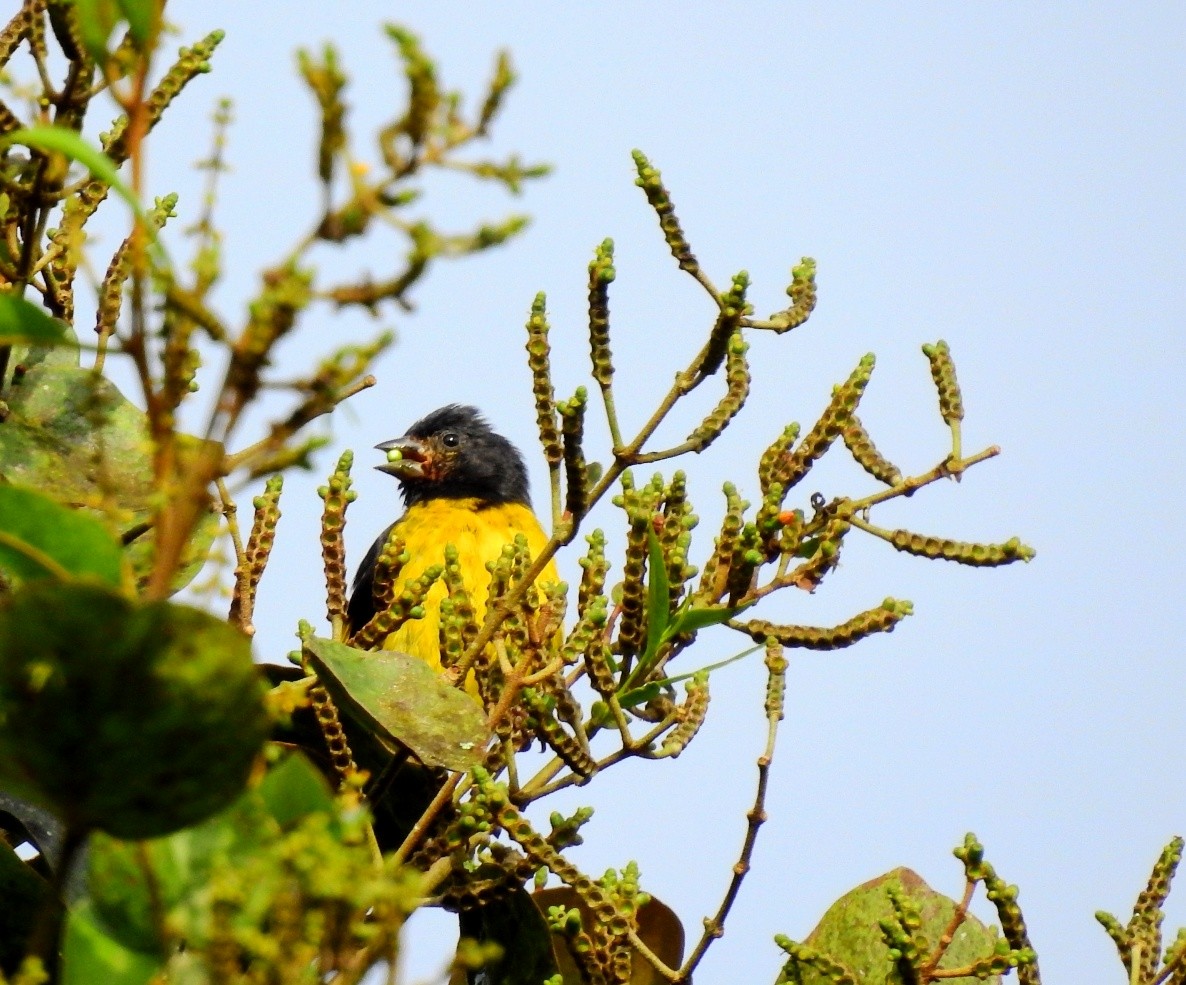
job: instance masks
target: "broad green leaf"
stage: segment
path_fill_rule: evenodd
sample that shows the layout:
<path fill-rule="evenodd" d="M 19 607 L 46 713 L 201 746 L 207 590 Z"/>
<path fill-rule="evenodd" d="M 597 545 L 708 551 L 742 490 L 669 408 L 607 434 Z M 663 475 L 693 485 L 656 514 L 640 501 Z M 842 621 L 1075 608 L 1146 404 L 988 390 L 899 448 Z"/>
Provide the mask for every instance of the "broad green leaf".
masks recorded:
<path fill-rule="evenodd" d="M 158 14 L 158 0 L 117 0 L 119 8 L 128 22 L 130 35 L 142 51 L 149 43 L 152 38 L 155 24 Z"/>
<path fill-rule="evenodd" d="M 0 477 L 7 482 L 40 489 L 52 489 L 56 497 L 70 504 L 104 503 L 107 509 L 93 514 L 124 532 L 142 530 L 123 551 L 138 579 L 146 578 L 153 561 L 153 536 L 146 526 L 154 516 L 158 496 L 153 475 L 153 454 L 144 413 L 132 404 L 104 377 L 47 353 L 65 351 L 36 349 L 24 359 L 25 373 L 8 388 L 9 417 L 0 426 Z M 171 586 L 176 590 L 187 584 L 205 562 L 218 529 L 218 516 L 209 510 L 203 514 L 185 549 L 182 567 Z M 181 435 L 178 450 L 185 456 L 203 452 L 205 443 Z"/>
<path fill-rule="evenodd" d="M 909 898 L 920 909 L 921 925 L 914 931 L 932 942 L 938 942 L 949 925 L 956 906 L 955 901 L 932 889 L 909 868 L 898 868 L 851 890 L 830 907 L 803 943 L 845 966 L 856 980 L 866 985 L 892 985 L 900 980 L 881 930 L 879 922 L 893 917 L 893 907 L 886 890 L 892 886 Z M 996 927 L 987 927 L 970 913 L 956 932 L 939 965 L 941 969 L 963 968 L 977 959 L 991 955 L 998 937 Z M 800 963 L 798 970 L 803 985 L 824 985 L 831 980 L 812 967 Z M 944 978 L 951 985 L 975 985 L 978 980 L 972 977 Z M 991 985 L 1000 985 L 1000 976 L 987 979 Z"/>
<path fill-rule="evenodd" d="M 20 581 L 30 581 L 41 578 L 70 578 L 91 576 L 117 588 L 122 584 L 123 554 L 121 546 L 100 521 L 75 509 L 67 507 L 34 490 L 12 485 L 0 485 L 0 566 L 6 574 Z"/>
<path fill-rule="evenodd" d="M 4 786 L 52 810 L 70 829 L 106 831 L 123 838 L 154 838 L 193 824 L 221 810 L 240 795 L 269 727 L 260 677 L 252 661 L 249 639 L 222 619 L 196 609 L 167 602 L 138 603 L 97 583 L 36 581 L 23 586 L 0 601 L 0 774 Z"/>
<path fill-rule="evenodd" d="M 116 164 L 99 149 L 89 143 L 76 131 L 61 127 L 49 126 L 40 126 L 18 130 L 0 140 L 0 146 L 18 144 L 35 149 L 60 153 L 86 167 L 94 177 L 106 183 L 122 197 L 136 216 L 142 220 L 145 228 L 153 235 L 151 224 L 147 222 L 143 207 L 130 187 L 120 179 Z"/>
<path fill-rule="evenodd" d="M 158 958 L 128 948 L 109 935 L 88 903 L 84 901 L 72 907 L 68 915 L 64 937 L 61 974 L 62 985 L 94 985 L 101 982 L 105 985 L 145 985 L 162 967 Z"/>
<path fill-rule="evenodd" d="M 346 705 L 355 716 L 385 736 L 408 747 L 426 766 L 441 766 L 453 770 L 467 770 L 480 763 L 488 734 L 485 714 L 476 699 L 449 684 L 425 662 L 410 655 L 394 651 L 365 652 L 334 641 L 309 635 L 302 641 L 321 681 L 336 702 Z"/>
<path fill-rule="evenodd" d="M 334 810 L 334 797 L 325 779 L 301 752 L 294 752 L 285 756 L 283 760 L 269 769 L 257 791 L 268 811 L 281 827 L 287 829 L 302 818 L 312 813 L 323 812 L 328 813 Z"/>
<path fill-rule="evenodd" d="M 67 333 L 66 324 L 49 316 L 42 307 L 12 293 L 0 293 L 0 345 L 73 346 L 78 343 Z"/>
<path fill-rule="evenodd" d="M 91 840 L 87 858 L 87 896 L 109 933 L 126 947 L 147 953 L 159 953 L 163 946 L 152 911 L 155 905 L 165 914 L 173 914 L 180 908 L 190 908 L 195 917 L 213 873 L 218 867 L 242 865 L 259 854 L 265 844 L 280 836 L 280 829 L 257 791 L 249 791 L 227 809 L 204 822 L 164 837 L 141 841 L 126 841 L 97 833 Z"/>

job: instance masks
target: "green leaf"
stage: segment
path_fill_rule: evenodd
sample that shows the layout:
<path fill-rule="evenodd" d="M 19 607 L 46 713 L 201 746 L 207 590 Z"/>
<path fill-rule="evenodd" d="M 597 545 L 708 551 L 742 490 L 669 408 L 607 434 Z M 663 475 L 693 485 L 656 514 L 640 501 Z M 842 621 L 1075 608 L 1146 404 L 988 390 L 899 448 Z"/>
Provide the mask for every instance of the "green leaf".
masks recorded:
<path fill-rule="evenodd" d="M 648 525 L 648 573 L 649 577 L 647 589 L 647 636 L 644 656 L 640 660 L 640 666 L 653 659 L 665 638 L 670 613 L 669 581 L 661 545 L 653 528 Z"/>
<path fill-rule="evenodd" d="M 142 51 L 148 47 L 153 35 L 158 13 L 158 0 L 117 0 L 119 8 L 128 22 L 130 35 Z"/>
<path fill-rule="evenodd" d="M 123 838 L 152 838 L 196 823 L 225 808 L 241 794 L 269 727 L 260 676 L 252 660 L 249 638 L 220 618 L 193 608 L 162 601 L 138 603 L 101 584 L 85 581 L 62 583 L 41 580 L 23 586 L 0 601 L 0 777 L 7 788 L 52 810 L 70 830 L 103 830 Z"/>
<path fill-rule="evenodd" d="M 224 811 L 200 824 L 164 837 L 140 842 L 126 841 L 98 833 L 92 837 L 88 851 L 86 884 L 89 901 L 109 934 L 124 946 L 143 953 L 164 953 L 154 906 L 160 916 L 177 916 L 182 908 L 195 917 L 209 900 L 205 895 L 215 869 L 228 866 L 241 867 L 259 856 L 264 846 L 280 836 L 280 830 L 257 791 L 249 791 Z"/>
<path fill-rule="evenodd" d="M 694 607 L 687 601 L 676 613 L 671 622 L 668 631 L 671 638 L 684 633 L 693 633 L 705 628 L 724 623 L 742 611 L 740 607 L 715 606 L 709 607 Z"/>
<path fill-rule="evenodd" d="M 71 509 L 34 490 L 11 485 L 1 485 L 0 490 L 0 566 L 6 574 L 21 581 L 30 581 L 42 578 L 67 579 L 90 576 L 116 588 L 122 584 L 123 558 L 121 546 L 100 521 L 75 509 Z"/>
<path fill-rule="evenodd" d="M 940 939 L 949 925 L 957 903 L 934 890 L 909 868 L 898 868 L 851 890 L 830 907 L 804 942 L 809 947 L 844 965 L 856 980 L 866 985 L 889 985 L 901 981 L 880 926 L 882 921 L 894 920 L 894 910 L 886 890 L 892 886 L 918 907 L 921 925 L 912 931 L 933 942 Z M 979 958 L 991 955 L 998 939 L 996 927 L 989 928 L 969 913 L 959 927 L 939 966 L 942 970 L 965 967 Z M 798 969 L 802 985 L 823 985 L 832 980 L 813 968 L 800 965 Z M 945 978 L 950 985 L 975 985 L 977 979 L 971 977 Z M 993 976 L 988 979 L 989 985 L 1000 985 L 1001 977 Z"/>
<path fill-rule="evenodd" d="M 0 477 L 8 483 L 49 490 L 66 503 L 105 503 L 106 511 L 82 509 L 81 513 L 114 525 L 121 531 L 145 530 L 123 550 L 139 581 L 146 579 L 154 560 L 154 539 L 146 525 L 152 522 L 158 503 L 153 467 L 153 451 L 144 414 L 103 377 L 59 357 L 67 350 L 35 349 L 21 358 L 26 372 L 10 384 L 8 392 L 9 417 L 0 426 Z M 193 537 L 186 544 L 181 567 L 172 585 L 175 591 L 188 583 L 206 561 L 219 525 L 218 515 L 208 510 L 200 518 Z M 184 456 L 202 454 L 206 444 L 194 438 L 179 435 L 178 450 Z"/>
<path fill-rule="evenodd" d="M 404 653 L 383 650 L 367 652 L 309 634 L 302 641 L 322 683 L 336 702 L 346 706 L 357 718 L 381 734 L 408 747 L 426 766 L 441 766 L 453 770 L 467 770 L 480 763 L 488 736 L 485 712 L 474 698 L 449 684 L 424 661 Z"/>
<path fill-rule="evenodd" d="M 269 813 L 283 829 L 287 829 L 307 815 L 320 812 L 331 813 L 334 808 L 334 797 L 325 779 L 301 752 L 293 752 L 269 769 L 257 791 Z"/>
<path fill-rule="evenodd" d="M 77 13 L 78 28 L 84 45 L 91 57 L 101 64 L 107 61 L 109 54 L 107 49 L 108 41 L 119 18 L 116 4 L 111 0 L 73 0 L 73 5 Z"/>
<path fill-rule="evenodd" d="M 65 324 L 49 316 L 43 308 L 14 293 L 0 293 L 0 345 L 73 346 L 78 343 L 69 335 Z"/>
<path fill-rule="evenodd" d="M 81 164 L 89 170 L 93 177 L 106 183 L 121 196 L 154 239 L 155 234 L 151 224 L 147 221 L 143 207 L 130 187 L 120 179 L 116 164 L 99 149 L 90 144 L 74 130 L 52 126 L 40 126 L 18 130 L 0 140 L 0 147 L 18 144 L 37 150 L 57 152 Z"/>
<path fill-rule="evenodd" d="M 662 688 L 671 687 L 700 673 L 709 673 L 735 662 L 763 649 L 763 645 L 759 644 L 748 648 L 733 656 L 691 672 L 676 675 L 652 682 L 640 687 L 621 692 L 618 697 L 620 706 L 625 709 L 646 703 L 658 695 Z"/>
<path fill-rule="evenodd" d="M 85 901 L 71 908 L 65 928 L 61 975 L 62 985 L 92 985 L 101 981 L 105 985 L 144 985 L 160 970 L 161 962 L 156 957 L 132 950 L 111 937 L 102 926 L 90 904 Z"/>

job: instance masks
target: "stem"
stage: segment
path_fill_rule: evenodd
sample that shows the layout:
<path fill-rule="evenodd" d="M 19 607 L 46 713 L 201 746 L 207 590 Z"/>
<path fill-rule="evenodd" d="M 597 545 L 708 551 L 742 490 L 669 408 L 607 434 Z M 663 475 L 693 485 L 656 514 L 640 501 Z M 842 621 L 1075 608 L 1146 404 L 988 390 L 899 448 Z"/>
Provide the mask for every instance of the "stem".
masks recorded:
<path fill-rule="evenodd" d="M 764 805 L 768 783 L 769 769 L 773 756 L 782 709 L 767 707 L 768 730 L 764 752 L 757 760 L 758 780 L 754 802 L 747 815 L 746 833 L 739 857 L 733 868 L 733 875 L 720 906 L 714 916 L 704 920 L 704 931 L 694 950 L 682 967 L 676 981 L 686 983 L 690 981 L 692 973 L 703 958 L 712 942 L 723 936 L 725 922 L 750 867 L 758 830 L 767 817 Z"/>
<path fill-rule="evenodd" d="M 963 896 L 957 906 L 934 951 L 924 966 L 919 970 L 919 980 L 924 983 L 934 977 L 939 964 L 953 941 L 956 933 L 965 920 L 978 880 L 967 879 Z"/>

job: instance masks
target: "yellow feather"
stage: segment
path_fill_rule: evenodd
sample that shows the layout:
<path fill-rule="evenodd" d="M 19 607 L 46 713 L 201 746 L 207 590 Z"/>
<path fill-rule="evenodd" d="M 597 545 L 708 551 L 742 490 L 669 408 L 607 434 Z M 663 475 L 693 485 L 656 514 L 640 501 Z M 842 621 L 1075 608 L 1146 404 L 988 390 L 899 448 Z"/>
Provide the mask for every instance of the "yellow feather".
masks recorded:
<path fill-rule="evenodd" d="M 444 563 L 444 548 L 451 543 L 457 548 L 464 587 L 472 600 L 479 625 L 485 617 L 490 575 L 486 565 L 500 556 L 503 548 L 519 534 L 526 536 L 533 557 L 541 552 L 548 539 L 531 509 L 521 504 L 483 505 L 478 499 L 432 499 L 412 505 L 396 525 L 397 532 L 403 537 L 409 559 L 400 576 L 401 580 L 419 577 L 430 566 Z M 405 652 L 424 660 L 435 668 L 440 668 L 439 606 L 446 593 L 445 585 L 439 580 L 431 589 L 425 601 L 424 618 L 410 620 L 386 638 L 382 648 Z M 561 581 L 554 562 L 550 562 L 539 578 L 539 585 Z"/>

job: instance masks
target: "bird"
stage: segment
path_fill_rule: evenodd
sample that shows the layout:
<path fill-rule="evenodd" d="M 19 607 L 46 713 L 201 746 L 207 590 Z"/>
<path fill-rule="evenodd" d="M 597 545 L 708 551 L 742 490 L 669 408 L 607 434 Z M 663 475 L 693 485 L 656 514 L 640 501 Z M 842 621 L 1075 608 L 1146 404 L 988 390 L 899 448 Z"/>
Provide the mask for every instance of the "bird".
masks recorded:
<path fill-rule="evenodd" d="M 374 582 L 376 562 L 393 530 L 401 536 L 409 559 L 400 572 L 400 580 L 417 578 L 429 567 L 443 563 L 447 544 L 457 548 L 462 580 L 480 624 L 485 617 L 490 575 L 487 567 L 518 534 L 525 536 L 532 557 L 538 556 L 549 540 L 531 506 L 527 469 L 522 454 L 509 440 L 494 431 L 478 409 L 468 405 L 450 404 L 435 410 L 411 426 L 403 436 L 375 446 L 389 457 L 375 468 L 397 478 L 405 512 L 376 538 L 356 572 L 347 606 L 347 621 L 352 636 L 375 615 Z M 411 654 L 440 670 L 440 604 L 448 592 L 439 580 L 425 596 L 423 618 L 409 620 L 383 640 L 382 648 Z M 537 579 L 541 585 L 561 581 L 553 560 Z"/>

